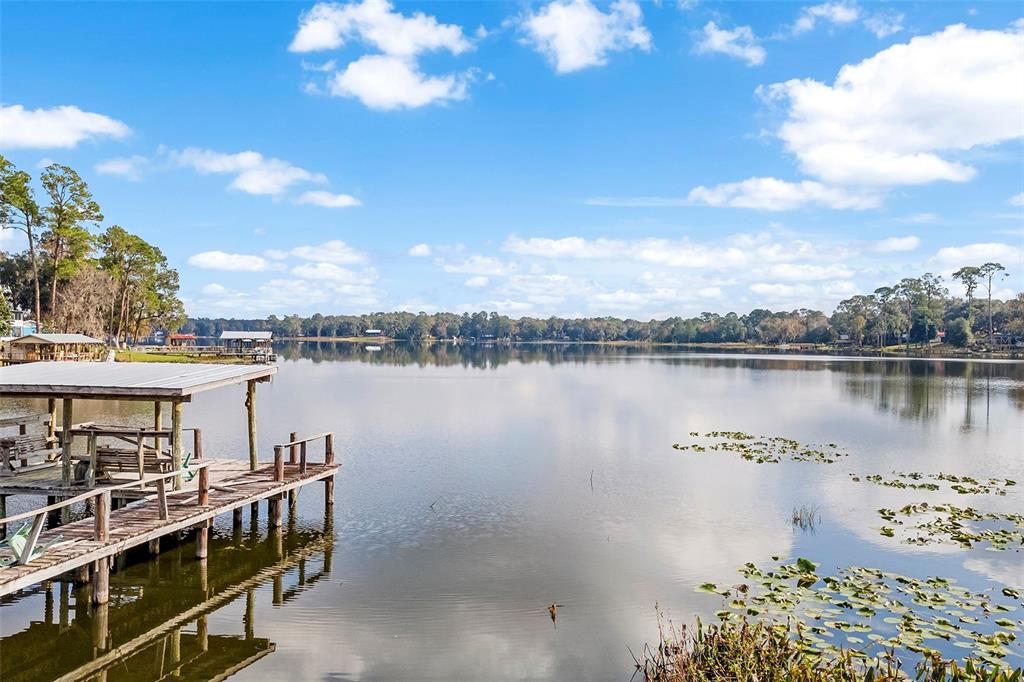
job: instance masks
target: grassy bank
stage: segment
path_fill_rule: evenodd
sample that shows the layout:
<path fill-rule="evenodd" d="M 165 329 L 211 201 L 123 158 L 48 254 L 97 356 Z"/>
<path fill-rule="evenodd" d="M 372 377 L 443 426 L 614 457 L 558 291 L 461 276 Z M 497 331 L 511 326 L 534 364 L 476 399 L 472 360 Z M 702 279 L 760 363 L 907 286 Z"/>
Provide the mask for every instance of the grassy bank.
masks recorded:
<path fill-rule="evenodd" d="M 132 351 L 117 351 L 115 357 L 116 362 L 145 362 L 178 363 L 225 364 L 247 364 L 247 359 L 236 357 L 223 357 L 207 355 L 194 356 L 185 354 L 160 354 Z"/>

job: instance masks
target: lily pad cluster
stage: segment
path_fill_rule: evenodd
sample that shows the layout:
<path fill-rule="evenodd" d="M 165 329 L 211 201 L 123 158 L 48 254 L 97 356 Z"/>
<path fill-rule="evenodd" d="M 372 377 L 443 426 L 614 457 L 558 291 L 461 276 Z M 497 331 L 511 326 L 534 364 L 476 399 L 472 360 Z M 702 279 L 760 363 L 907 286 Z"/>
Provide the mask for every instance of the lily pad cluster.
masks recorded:
<path fill-rule="evenodd" d="M 934 577 L 920 579 L 873 568 L 851 567 L 839 570 L 835 576 L 818 576 L 818 564 L 801 557 L 795 563 L 778 565 L 774 570 L 764 570 L 749 562 L 739 572 L 747 581 L 727 588 L 704 582 L 696 590 L 721 595 L 726 606 L 715 614 L 724 622 L 755 618 L 774 623 L 796 624 L 794 631 L 804 654 L 834 657 L 842 651 L 881 658 L 898 655 L 902 649 L 926 657 L 942 655 L 936 647 L 953 646 L 971 651 L 969 655 L 1000 666 L 1008 656 L 1024 656 L 1018 635 L 1024 628 L 1024 620 L 1017 619 L 1022 605 L 1020 592 L 1006 586 L 999 595 L 967 590 L 950 578 Z"/>
<path fill-rule="evenodd" d="M 1002 478 L 977 479 L 969 476 L 941 473 L 900 472 L 892 471 L 893 478 L 886 478 L 879 474 L 869 475 L 850 474 L 851 480 L 857 482 L 864 481 L 891 488 L 937 491 L 942 488 L 941 484 L 933 481 L 939 481 L 949 483 L 949 488 L 957 493 L 966 495 L 973 494 L 993 494 L 1003 496 L 1007 495 L 1007 489 L 1017 485 L 1015 480 Z"/>
<path fill-rule="evenodd" d="M 907 526 L 901 534 L 906 544 L 925 545 L 940 543 L 955 544 L 966 549 L 985 543 L 989 549 L 1021 551 L 1024 547 L 1024 515 L 1011 513 L 983 512 L 970 507 L 960 507 L 950 504 L 932 505 L 926 502 L 916 504 L 909 504 L 897 510 L 882 508 L 877 511 L 882 519 L 894 526 Z M 884 537 L 895 537 L 896 531 L 892 526 L 882 526 L 880 532 Z"/>
<path fill-rule="evenodd" d="M 673 444 L 673 448 L 680 451 L 703 452 L 713 451 L 734 453 L 746 460 L 758 463 L 778 463 L 785 459 L 792 461 L 827 463 L 833 463 L 849 454 L 836 443 L 818 444 L 805 444 L 789 438 L 778 436 L 758 436 L 736 431 L 712 431 L 702 435 L 698 432 L 690 432 L 690 437 L 708 439 L 709 443 Z"/>

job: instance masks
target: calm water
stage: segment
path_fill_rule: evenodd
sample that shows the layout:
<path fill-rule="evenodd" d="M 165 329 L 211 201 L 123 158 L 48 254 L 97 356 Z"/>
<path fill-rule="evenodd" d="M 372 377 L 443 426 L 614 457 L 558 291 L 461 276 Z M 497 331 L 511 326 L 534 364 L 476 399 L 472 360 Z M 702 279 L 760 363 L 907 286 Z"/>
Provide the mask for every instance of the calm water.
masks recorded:
<path fill-rule="evenodd" d="M 298 514 L 278 547 L 259 527 L 233 537 L 229 519 L 219 525 L 204 577 L 187 544 L 154 560 L 126 566 L 111 578 L 110 646 L 125 647 L 106 670 L 109 679 L 152 680 L 170 671 L 168 651 L 180 651 L 182 678 L 205 679 L 239 668 L 236 679 L 449 679 L 625 680 L 633 671 L 628 650 L 656 638 L 655 603 L 679 622 L 720 609 L 720 599 L 693 591 L 703 581 L 739 582 L 736 569 L 747 561 L 769 565 L 771 555 L 811 557 L 827 570 L 849 565 L 875 566 L 918 576 L 949 575 L 976 589 L 1024 584 L 1024 553 L 908 546 L 879 535 L 876 509 L 944 496 L 850 482 L 850 472 L 941 471 L 1024 480 L 1024 364 L 695 354 L 615 348 L 522 348 L 386 347 L 377 353 L 355 346 L 305 344 L 282 348 L 279 374 L 258 392 L 262 451 L 289 434 L 334 430 L 341 462 L 333 519 L 324 519 L 321 486 L 302 491 Z M 24 594 L 0 607 L 2 679 L 51 679 L 81 668 L 100 655 L 89 636 L 95 624 L 86 604 L 56 585 Z M 692 431 L 733 430 L 844 445 L 851 456 L 835 464 L 793 463 L 760 466 L 722 453 L 686 454 L 671 449 Z M 185 411 L 187 424 L 203 427 L 207 456 L 245 457 L 243 391 L 234 388 L 201 395 Z M 75 415 L 146 422 L 151 408 L 124 403 L 91 406 Z M 998 512 L 1024 510 L 1024 484 L 1005 495 L 954 500 Z M 802 504 L 818 506 L 822 519 L 813 532 L 792 528 L 791 511 Z M 563 604 L 553 624 L 546 605 Z M 27 406 L 8 401 L 2 411 L 17 412 Z"/>

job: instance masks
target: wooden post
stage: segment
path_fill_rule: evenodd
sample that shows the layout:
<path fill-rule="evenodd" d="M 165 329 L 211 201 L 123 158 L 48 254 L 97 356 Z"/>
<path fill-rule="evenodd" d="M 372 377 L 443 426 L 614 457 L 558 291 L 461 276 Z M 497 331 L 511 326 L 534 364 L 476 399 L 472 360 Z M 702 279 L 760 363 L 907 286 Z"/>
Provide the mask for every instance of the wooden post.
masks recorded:
<path fill-rule="evenodd" d="M 195 428 L 193 431 L 193 444 L 194 448 L 193 459 L 199 461 L 203 459 L 203 455 L 202 432 L 200 428 Z"/>
<path fill-rule="evenodd" d="M 166 479 L 161 478 L 156 481 L 157 490 L 158 510 L 159 518 L 166 521 L 169 515 L 168 505 L 166 497 Z"/>
<path fill-rule="evenodd" d="M 88 434 L 87 442 L 90 467 L 87 482 L 87 488 L 94 488 L 97 474 L 98 458 L 97 433 L 93 432 Z"/>
<path fill-rule="evenodd" d="M 94 562 L 92 577 L 93 582 L 92 599 L 93 604 L 98 605 L 106 604 L 109 599 L 109 577 L 110 557 L 102 557 Z M 111 503 L 111 495 L 108 490 L 95 497 L 94 534 L 94 539 L 99 542 L 105 542 L 109 540 L 109 519 Z"/>
<path fill-rule="evenodd" d="M 172 402 L 172 427 L 171 444 L 172 464 L 173 470 L 180 470 L 182 466 L 183 455 L 182 454 L 182 434 L 183 404 L 180 400 Z M 175 476 L 173 484 L 174 490 L 180 490 L 182 487 L 182 475 Z"/>
<path fill-rule="evenodd" d="M 71 433 L 73 422 L 73 400 L 69 398 L 64 398 L 62 406 L 62 483 L 64 487 L 70 487 L 72 480 L 72 459 L 71 461 L 72 437 Z M 64 521 L 69 519 L 70 509 L 66 508 L 66 512 L 62 510 L 62 517 Z"/>
<path fill-rule="evenodd" d="M 243 522 L 243 511 L 242 507 L 236 507 L 233 511 L 233 515 L 232 519 L 233 523 L 233 529 L 237 530 L 242 528 Z"/>
<path fill-rule="evenodd" d="M 154 414 L 153 427 L 154 431 L 158 431 L 162 430 L 162 405 L 160 401 L 154 401 Z M 154 436 L 153 442 L 154 448 L 157 452 L 159 454 L 161 447 L 161 440 L 160 436 Z"/>
<path fill-rule="evenodd" d="M 153 539 L 149 540 L 148 545 L 148 549 L 150 554 L 154 556 L 158 555 L 160 552 L 160 538 L 158 537 Z"/>
<path fill-rule="evenodd" d="M 245 404 L 247 410 L 248 424 L 248 437 L 250 469 L 254 471 L 258 468 L 257 435 L 256 426 L 256 404 L 255 400 L 256 392 L 256 380 L 249 380 L 247 383 L 247 390 Z"/>
<path fill-rule="evenodd" d="M 201 527 L 197 529 L 196 540 L 196 559 L 206 559 L 208 555 L 209 525 L 209 521 L 203 521 Z M 208 468 L 205 467 L 199 470 L 198 495 L 198 505 L 201 507 L 209 505 L 209 477 Z"/>
<path fill-rule="evenodd" d="M 0 495 L 0 518 L 7 517 L 6 506 L 6 495 Z M 7 524 L 0 524 L 0 538 L 6 538 L 7 534 Z"/>
<path fill-rule="evenodd" d="M 99 542 L 106 542 L 109 538 L 109 519 L 111 503 L 111 492 L 105 491 L 95 497 L 94 532 L 94 539 Z"/>
<path fill-rule="evenodd" d="M 284 463 L 283 446 L 274 446 L 274 481 L 279 482 L 284 481 Z"/>
<path fill-rule="evenodd" d="M 106 604 L 109 600 L 109 557 L 103 557 L 96 560 L 93 565 L 92 582 L 92 604 L 97 605 Z"/>
<path fill-rule="evenodd" d="M 47 438 L 52 442 L 56 437 L 56 419 L 57 415 L 56 404 L 56 399 L 52 398 L 47 398 L 47 410 L 49 415 L 49 419 L 47 431 Z"/>
<path fill-rule="evenodd" d="M 92 644 L 98 652 L 106 651 L 108 647 L 109 635 L 109 606 L 105 603 L 100 603 L 93 611 L 91 625 Z"/>
<path fill-rule="evenodd" d="M 289 458 L 289 464 L 297 464 L 298 449 L 297 445 L 292 444 L 290 447 Z M 297 439 L 297 432 L 291 432 L 289 439 L 290 443 L 294 443 Z"/>
<path fill-rule="evenodd" d="M 333 465 L 335 461 L 335 457 L 333 445 L 333 433 L 328 433 L 325 438 L 325 465 Z M 332 476 L 324 480 L 325 488 L 325 507 L 329 508 L 333 506 L 334 502 L 334 477 Z"/>
<path fill-rule="evenodd" d="M 300 447 L 300 451 L 299 472 L 302 474 L 306 473 L 307 469 L 307 443 L 303 442 Z"/>
<path fill-rule="evenodd" d="M 140 480 L 145 477 L 145 446 L 143 437 L 140 434 L 137 438 L 137 449 L 136 453 L 137 463 L 137 469 Z"/>

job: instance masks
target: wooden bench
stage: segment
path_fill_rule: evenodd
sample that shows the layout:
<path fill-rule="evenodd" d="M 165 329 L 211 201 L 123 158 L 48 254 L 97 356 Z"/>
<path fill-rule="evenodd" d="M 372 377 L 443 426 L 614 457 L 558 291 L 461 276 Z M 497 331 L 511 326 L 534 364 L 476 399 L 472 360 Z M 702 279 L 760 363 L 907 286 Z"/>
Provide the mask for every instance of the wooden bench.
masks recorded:
<path fill-rule="evenodd" d="M 130 471 L 138 474 L 140 480 L 147 473 L 164 473 L 171 470 L 172 460 L 170 456 L 156 452 L 150 448 L 143 448 L 141 454 L 137 449 L 121 448 L 110 446 L 96 446 L 97 477 L 106 474 L 109 479 L 109 473 Z M 91 462 L 91 455 L 74 455 L 73 460 L 85 462 Z"/>
<path fill-rule="evenodd" d="M 0 469 L 9 474 L 43 465 L 47 466 L 51 465 L 51 460 L 61 452 L 56 438 L 51 438 L 45 434 L 20 434 L 16 436 L 0 437 Z M 14 466 L 16 460 L 21 466 L 16 470 Z M 30 463 L 30 460 L 38 460 Z"/>

